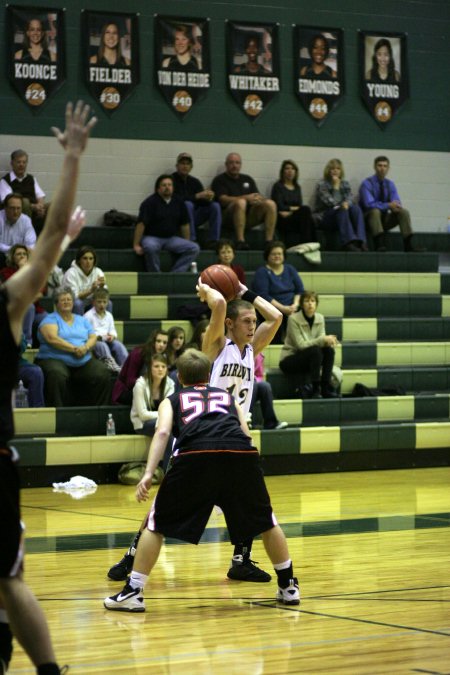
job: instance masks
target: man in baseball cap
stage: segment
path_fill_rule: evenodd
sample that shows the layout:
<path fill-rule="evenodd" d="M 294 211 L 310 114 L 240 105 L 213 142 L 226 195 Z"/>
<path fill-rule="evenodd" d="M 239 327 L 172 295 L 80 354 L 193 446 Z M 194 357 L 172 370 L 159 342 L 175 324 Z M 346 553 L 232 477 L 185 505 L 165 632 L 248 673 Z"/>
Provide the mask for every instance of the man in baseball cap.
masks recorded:
<path fill-rule="evenodd" d="M 176 170 L 172 175 L 175 194 L 182 198 L 188 211 L 190 223 L 190 235 L 191 241 L 196 241 L 197 237 L 197 228 L 208 220 L 209 224 L 208 239 L 206 244 L 206 248 L 214 249 L 220 237 L 221 229 L 221 207 L 215 200 L 215 195 L 212 190 L 204 188 L 200 180 L 190 175 L 193 165 L 193 160 L 192 155 L 187 152 L 180 152 L 177 158 Z"/>

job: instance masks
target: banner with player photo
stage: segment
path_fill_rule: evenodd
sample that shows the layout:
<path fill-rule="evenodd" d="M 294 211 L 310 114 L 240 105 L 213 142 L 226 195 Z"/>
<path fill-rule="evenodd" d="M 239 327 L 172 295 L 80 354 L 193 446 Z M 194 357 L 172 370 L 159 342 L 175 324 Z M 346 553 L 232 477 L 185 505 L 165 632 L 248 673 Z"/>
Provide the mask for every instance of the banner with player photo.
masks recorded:
<path fill-rule="evenodd" d="M 138 16 L 134 14 L 90 11 L 86 10 L 82 14 L 82 33 L 84 41 L 83 50 L 83 67 L 86 85 L 91 94 L 108 114 L 114 113 L 130 95 L 139 82 Z"/>
<path fill-rule="evenodd" d="M 238 22 L 227 21 L 227 70 L 228 86 L 232 96 L 250 120 L 255 121 L 267 107 L 280 91 L 280 73 L 278 24 L 265 24 L 250 22 Z"/>
<path fill-rule="evenodd" d="M 155 40 L 155 61 L 156 83 L 167 102 L 177 116 L 181 119 L 190 111 L 197 101 L 204 97 L 211 85 L 209 29 L 209 19 L 171 17 L 156 15 L 154 28 Z"/>
<path fill-rule="evenodd" d="M 368 31 L 359 31 L 359 51 L 361 94 L 365 104 L 380 127 L 385 128 L 389 122 L 409 97 L 409 79 L 407 63 L 407 36 L 403 33 L 392 33 Z"/>
<path fill-rule="evenodd" d="M 66 80 L 65 57 L 65 51 L 64 10 L 54 8 L 13 6 L 9 4 L 6 8 L 7 56 L 8 77 L 14 88 L 24 102 L 35 112 L 41 109 L 43 105 L 60 87 Z"/>
<path fill-rule="evenodd" d="M 344 66 L 343 57 L 344 53 L 343 36 L 343 30 L 334 28 L 322 28 L 296 25 L 294 29 L 294 82 L 295 92 L 304 108 L 315 121 L 318 126 L 324 123 L 331 111 L 335 109 L 344 96 Z"/>

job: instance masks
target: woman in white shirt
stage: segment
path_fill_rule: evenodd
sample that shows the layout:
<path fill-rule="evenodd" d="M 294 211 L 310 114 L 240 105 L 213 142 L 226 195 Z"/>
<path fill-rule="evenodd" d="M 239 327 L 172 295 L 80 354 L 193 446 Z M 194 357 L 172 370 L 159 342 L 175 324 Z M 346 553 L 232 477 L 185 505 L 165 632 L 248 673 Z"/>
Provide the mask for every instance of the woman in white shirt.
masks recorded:
<path fill-rule="evenodd" d="M 73 312 L 82 316 L 92 303 L 94 291 L 98 288 L 107 288 L 104 274 L 101 268 L 97 267 L 97 254 L 93 247 L 87 245 L 81 247 L 77 250 L 75 258 L 72 262 L 70 267 L 64 275 L 63 286 L 68 286 L 74 294 L 75 298 Z M 110 312 L 112 312 L 112 304 L 110 299 L 106 308 Z"/>
<path fill-rule="evenodd" d="M 168 365 L 166 356 L 161 354 L 154 354 L 150 361 L 147 373 L 138 378 L 133 389 L 133 399 L 130 417 L 136 433 L 143 434 L 147 437 L 148 449 L 156 427 L 158 416 L 158 407 L 162 400 L 174 393 L 175 388 L 173 380 L 168 375 Z M 170 457 L 172 442 L 172 438 L 169 439 L 163 461 L 163 468 L 166 468 Z"/>

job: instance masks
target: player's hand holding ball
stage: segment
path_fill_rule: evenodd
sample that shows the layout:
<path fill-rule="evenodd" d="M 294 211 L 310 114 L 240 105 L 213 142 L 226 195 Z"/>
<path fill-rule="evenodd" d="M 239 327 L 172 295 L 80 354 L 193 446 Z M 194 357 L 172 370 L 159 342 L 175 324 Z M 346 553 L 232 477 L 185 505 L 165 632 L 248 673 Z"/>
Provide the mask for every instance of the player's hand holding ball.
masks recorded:
<path fill-rule="evenodd" d="M 236 298 L 241 291 L 241 287 L 245 288 L 240 283 L 236 274 L 230 267 L 219 264 L 214 264 L 205 269 L 201 274 L 197 288 L 198 294 L 202 301 L 206 300 L 206 293 L 209 288 L 213 289 L 219 292 L 225 299 L 228 302 Z"/>

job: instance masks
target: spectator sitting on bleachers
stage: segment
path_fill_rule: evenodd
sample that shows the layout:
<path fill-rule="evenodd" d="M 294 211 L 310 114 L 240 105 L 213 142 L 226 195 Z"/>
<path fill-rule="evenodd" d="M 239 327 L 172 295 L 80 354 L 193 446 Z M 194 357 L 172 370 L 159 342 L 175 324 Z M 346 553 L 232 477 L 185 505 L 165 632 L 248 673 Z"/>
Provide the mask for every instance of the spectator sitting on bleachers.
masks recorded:
<path fill-rule="evenodd" d="M 186 349 L 186 338 L 184 328 L 177 326 L 172 326 L 168 332 L 168 338 L 167 357 L 169 372 L 169 376 L 173 381 L 175 385 L 175 390 L 178 391 L 182 386 L 178 379 L 178 374 L 176 362 L 178 358 Z"/>
<path fill-rule="evenodd" d="M 16 244 L 21 244 L 30 249 L 34 248 L 37 237 L 30 218 L 22 212 L 22 196 L 15 193 L 10 193 L 5 199 L 3 205 L 3 210 L 0 211 L 0 267 L 4 267 L 6 255 L 10 248 Z"/>
<path fill-rule="evenodd" d="M 84 245 L 78 249 L 69 269 L 65 273 L 63 281 L 63 286 L 71 288 L 75 298 L 73 312 L 82 316 L 87 308 L 92 304 L 93 294 L 96 288 L 107 288 L 104 272 L 97 265 L 97 257 L 95 249 L 91 246 Z M 110 313 L 112 310 L 112 302 L 109 300 L 107 308 Z"/>
<path fill-rule="evenodd" d="M 279 366 L 285 375 L 309 375 L 312 383 L 312 398 L 333 398 L 337 396 L 331 384 L 331 378 L 335 352 L 334 348 L 338 343 L 337 336 L 325 334 L 325 321 L 323 315 L 316 311 L 319 301 L 318 295 L 312 291 L 304 291 L 300 298 L 300 310 L 288 318 L 286 338 L 281 353 Z M 299 390 L 301 386 L 299 381 Z"/>
<path fill-rule="evenodd" d="M 375 175 L 367 178 L 362 182 L 359 191 L 361 208 L 363 209 L 366 220 L 374 239 L 375 249 L 381 252 L 387 251 L 385 232 L 399 225 L 400 232 L 403 238 L 405 252 L 420 252 L 426 249 L 413 246 L 410 212 L 402 206 L 398 192 L 394 182 L 386 178 L 390 165 L 389 159 L 383 155 L 375 158 L 374 163 Z"/>
<path fill-rule="evenodd" d="M 128 352 L 124 345 L 117 338 L 117 331 L 115 327 L 113 315 L 106 308 L 109 301 L 109 291 L 104 287 L 95 289 L 93 295 L 93 307 L 85 313 L 85 317 L 93 327 L 97 336 L 97 342 L 94 347 L 94 353 L 97 358 L 104 362 L 108 369 L 116 373 L 120 372 L 122 366 L 128 356 Z"/>
<path fill-rule="evenodd" d="M 233 243 L 227 239 L 221 239 L 217 242 L 216 251 L 218 259 L 218 263 L 230 267 L 236 274 L 239 280 L 242 284 L 246 285 L 245 269 L 242 266 L 233 262 L 235 255 L 235 251 Z"/>
<path fill-rule="evenodd" d="M 4 175 L 0 181 L 0 203 L 4 202 L 6 196 L 12 193 L 20 194 L 23 202 L 22 205 L 23 213 L 30 217 L 36 232 L 40 233 L 44 223 L 48 207 L 45 203 L 45 194 L 34 176 L 27 173 L 28 155 L 23 149 L 17 149 L 11 153 L 11 171 Z"/>
<path fill-rule="evenodd" d="M 209 319 L 201 319 L 196 325 L 194 329 L 190 343 L 187 346 L 187 348 L 192 348 L 197 349 L 201 352 L 203 340 L 207 328 L 209 324 Z"/>
<path fill-rule="evenodd" d="M 175 392 L 175 386 L 173 381 L 168 375 L 168 367 L 166 355 L 160 354 L 154 354 L 151 358 L 143 375 L 138 378 L 133 388 L 132 404 L 130 418 L 136 433 L 145 435 L 147 443 L 147 454 L 156 427 L 158 416 L 158 407 L 162 400 Z M 170 457 L 173 439 L 169 437 L 163 461 L 163 469 L 166 469 Z"/>
<path fill-rule="evenodd" d="M 84 317 L 73 313 L 74 296 L 71 288 L 61 287 L 54 292 L 55 311 L 47 315 L 40 324 L 38 335 L 40 346 L 36 362 L 43 370 L 45 378 L 45 399 L 48 406 L 59 407 L 72 405 L 76 403 L 86 405 L 108 405 L 110 401 L 110 374 L 104 364 L 91 356 L 91 351 L 97 341 L 94 329 Z"/>
<path fill-rule="evenodd" d="M 37 365 L 28 361 L 23 357 L 23 353 L 26 351 L 27 343 L 25 335 L 23 334 L 20 348 L 21 356 L 19 364 L 18 380 L 23 382 L 24 387 L 28 390 L 28 399 L 29 407 L 32 408 L 45 407 L 44 390 L 44 375 L 42 369 Z"/>
<path fill-rule="evenodd" d="M 367 251 L 366 235 L 363 215 L 359 206 L 355 204 L 352 196 L 350 184 L 344 178 L 344 168 L 340 159 L 331 159 L 325 167 L 323 180 L 318 183 L 316 190 L 316 212 L 321 221 L 321 228 L 325 230 L 338 230 L 343 250 L 356 252 Z"/>
<path fill-rule="evenodd" d="M 205 189 L 200 181 L 196 178 L 190 175 L 193 165 L 193 158 L 189 153 L 183 152 L 177 156 L 176 170 L 172 175 L 174 190 L 174 194 L 182 198 L 188 211 L 190 224 L 190 235 L 191 241 L 197 241 L 197 228 L 207 221 L 209 227 L 206 248 L 210 248 L 214 249 L 220 236 L 222 219 L 221 208 L 218 202 L 214 200 L 215 195 L 213 191 L 209 189 Z"/>
<path fill-rule="evenodd" d="M 116 404 L 131 405 L 133 394 L 133 388 L 137 380 L 148 368 L 151 358 L 155 354 L 166 354 L 168 343 L 168 332 L 162 329 L 155 329 L 150 335 L 147 341 L 143 344 L 132 349 L 122 366 L 121 370 L 113 387 L 112 396 L 112 401 Z"/>
<path fill-rule="evenodd" d="M 175 370 L 176 370 L 176 359 L 184 352 L 186 339 L 185 332 L 183 328 L 179 326 L 172 326 L 168 332 L 167 359 L 169 372 Z"/>
<path fill-rule="evenodd" d="M 155 192 L 141 203 L 137 223 L 134 234 L 133 247 L 136 254 L 145 257 L 145 264 L 147 272 L 160 272 L 160 261 L 159 254 L 161 250 L 167 250 L 176 258 L 171 272 L 186 272 L 199 253 L 200 249 L 197 243 L 190 240 L 189 214 L 182 198 L 174 194 L 174 188 L 172 176 L 163 174 L 158 177 L 155 183 Z"/>
<path fill-rule="evenodd" d="M 241 156 L 237 153 L 228 153 L 225 162 L 226 171 L 215 177 L 212 183 L 212 189 L 223 209 L 223 224 L 227 226 L 233 226 L 236 238 L 236 250 L 248 250 L 249 246 L 245 240 L 245 233 L 246 227 L 250 228 L 258 225 L 263 221 L 265 228 L 265 239 L 270 242 L 273 238 L 276 222 L 276 206 L 274 202 L 260 194 L 254 180 L 251 176 L 240 173 L 242 163 Z"/>
<path fill-rule="evenodd" d="M 283 342 L 288 318 L 292 314 L 298 311 L 300 296 L 304 289 L 302 281 L 296 269 L 291 265 L 285 262 L 285 244 L 280 241 L 272 241 L 267 244 L 263 253 L 266 264 L 256 270 L 253 282 L 253 291 L 276 307 L 283 315 L 283 320 L 280 327 L 272 341 L 275 345 Z"/>
<path fill-rule="evenodd" d="M 279 179 L 272 187 L 271 197 L 276 204 L 278 213 L 277 228 L 281 238 L 288 247 L 302 243 L 317 242 L 317 237 L 315 225 L 310 207 L 303 203 L 301 187 L 298 182 L 299 170 L 297 164 L 292 160 L 284 160 L 281 165 Z"/>
<path fill-rule="evenodd" d="M 279 430 L 288 427 L 287 422 L 278 420 L 275 413 L 273 405 L 273 391 L 270 383 L 264 380 L 264 355 L 260 353 L 255 356 L 255 378 L 252 399 L 250 408 L 250 412 L 253 413 L 253 409 L 256 402 L 260 402 L 263 419 L 264 429 L 268 430 L 273 429 Z"/>
<path fill-rule="evenodd" d="M 48 277 L 46 291 L 45 295 L 48 297 L 52 297 L 55 290 L 63 284 L 64 276 L 64 272 L 62 268 L 57 265 L 56 264 Z"/>
<path fill-rule="evenodd" d="M 3 282 L 9 278 L 28 262 L 29 256 L 29 249 L 24 245 L 18 243 L 11 247 L 6 256 L 6 266 L 0 270 L 0 277 Z M 32 346 L 33 338 L 33 327 L 36 328 L 47 314 L 37 298 L 24 315 L 23 328 L 28 348 Z"/>

